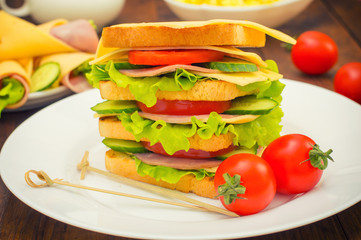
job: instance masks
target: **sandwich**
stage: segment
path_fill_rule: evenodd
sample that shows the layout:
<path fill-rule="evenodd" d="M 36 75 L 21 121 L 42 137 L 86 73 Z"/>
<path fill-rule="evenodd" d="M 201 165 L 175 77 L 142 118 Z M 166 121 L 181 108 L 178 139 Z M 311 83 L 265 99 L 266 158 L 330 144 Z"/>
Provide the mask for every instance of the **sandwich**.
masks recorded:
<path fill-rule="evenodd" d="M 211 20 L 210 21 L 145 23 L 133 24 L 120 24 L 104 28 L 97 50 L 95 59 L 90 62 L 92 69 L 86 76 L 99 91 L 103 101 L 91 108 L 99 119 L 99 131 L 104 143 L 109 149 L 105 154 L 105 165 L 108 171 L 129 178 L 163 187 L 214 199 L 216 192 L 213 181 L 216 169 L 223 160 L 236 153 L 245 152 L 256 154 L 259 149 L 266 146 L 279 135 L 282 127 L 280 124 L 283 113 L 280 106 L 284 84 L 279 81 L 282 77 L 275 62 L 271 60 L 264 61 L 258 54 L 244 49 L 265 46 L 266 34 L 293 45 L 296 40 L 283 33 L 249 21 Z"/>

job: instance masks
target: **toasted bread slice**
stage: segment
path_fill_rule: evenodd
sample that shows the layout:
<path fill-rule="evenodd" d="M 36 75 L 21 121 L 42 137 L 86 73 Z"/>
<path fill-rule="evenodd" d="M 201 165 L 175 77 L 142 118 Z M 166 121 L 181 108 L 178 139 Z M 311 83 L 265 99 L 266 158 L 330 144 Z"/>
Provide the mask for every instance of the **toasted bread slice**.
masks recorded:
<path fill-rule="evenodd" d="M 190 148 L 199 150 L 208 151 L 217 151 L 223 149 L 228 148 L 233 142 L 234 135 L 229 132 L 229 133 L 218 136 L 213 135 L 211 138 L 206 140 L 201 138 L 196 134 L 188 139 L 190 143 Z M 120 139 L 129 140 L 135 140 L 134 135 L 125 129 L 121 122 L 115 117 L 105 117 L 99 119 L 99 131 L 101 136 L 103 137 Z M 150 141 L 144 138 L 140 141 Z"/>
<path fill-rule="evenodd" d="M 106 169 L 111 172 L 115 174 L 135 180 L 159 186 L 170 189 L 172 189 L 187 193 L 194 193 L 197 195 L 204 197 L 213 198 L 217 195 L 214 186 L 214 178 L 206 177 L 201 180 L 197 180 L 194 176 L 189 174 L 182 177 L 176 184 L 172 184 L 165 182 L 161 180 L 159 181 L 149 176 L 141 176 L 137 173 L 135 161 L 125 154 L 111 150 L 106 151 L 105 161 Z"/>
<path fill-rule="evenodd" d="M 190 90 L 184 91 L 158 91 L 156 94 L 157 99 L 168 100 L 178 100 L 201 101 L 226 101 L 231 100 L 237 97 L 253 94 L 255 92 L 246 92 L 241 90 L 234 84 L 222 81 L 204 80 L 206 81 L 198 81 Z M 128 88 L 118 87 L 114 82 L 110 81 L 99 81 L 99 88 L 102 99 L 113 100 L 135 100 L 133 95 Z"/>
<path fill-rule="evenodd" d="M 231 46 L 254 47 L 264 47 L 266 39 L 265 33 L 256 29 L 234 22 L 218 21 L 220 22 L 203 21 L 205 22 L 177 22 L 155 23 L 121 24 L 104 28 L 102 34 L 102 43 L 104 47 L 113 48 L 126 48 L 149 47 L 155 47 L 190 46 L 227 45 Z"/>

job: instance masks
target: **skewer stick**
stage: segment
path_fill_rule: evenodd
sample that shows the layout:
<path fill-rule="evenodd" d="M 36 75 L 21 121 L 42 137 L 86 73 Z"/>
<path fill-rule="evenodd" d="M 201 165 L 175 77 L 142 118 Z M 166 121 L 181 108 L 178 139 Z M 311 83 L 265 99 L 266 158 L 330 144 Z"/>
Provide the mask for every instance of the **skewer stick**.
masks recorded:
<path fill-rule="evenodd" d="M 197 206 L 189 204 L 175 202 L 146 197 L 139 196 L 131 194 L 122 193 L 114 191 L 97 188 L 66 182 L 60 179 L 51 179 L 44 171 L 40 171 L 30 170 L 29 171 L 25 173 L 25 179 L 28 184 L 32 187 L 37 188 L 49 186 L 53 186 L 51 185 L 56 184 L 82 189 L 89 190 L 99 192 L 116 195 L 126 197 L 138 199 L 150 201 L 166 204 L 184 207 L 196 209 L 201 210 L 205 210 L 204 208 Z M 39 179 L 45 182 L 46 183 L 41 184 L 37 184 L 31 180 L 30 175 L 30 173 L 34 173 Z"/>
<path fill-rule="evenodd" d="M 78 169 L 81 170 L 81 179 L 84 179 L 86 171 L 91 171 L 117 180 L 123 183 L 155 193 L 159 194 L 166 197 L 170 197 L 187 202 L 194 204 L 209 211 L 216 212 L 229 216 L 234 217 L 240 217 L 235 213 L 222 208 L 190 198 L 179 192 L 173 190 L 167 189 L 153 185 L 137 181 L 118 175 L 102 170 L 95 168 L 90 166 L 88 159 L 89 153 L 90 152 L 86 151 L 81 162 L 78 165 Z"/>

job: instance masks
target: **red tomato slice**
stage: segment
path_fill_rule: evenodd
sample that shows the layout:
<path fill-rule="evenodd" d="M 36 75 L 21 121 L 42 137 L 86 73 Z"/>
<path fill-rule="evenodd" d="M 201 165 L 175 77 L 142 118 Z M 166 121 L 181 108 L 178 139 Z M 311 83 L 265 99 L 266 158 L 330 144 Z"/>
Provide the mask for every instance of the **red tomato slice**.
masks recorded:
<path fill-rule="evenodd" d="M 215 51 L 211 50 L 195 50 L 136 50 L 129 51 L 128 60 L 131 64 L 150 65 L 163 65 L 184 64 L 188 64 L 206 62 L 219 61 L 223 59 L 224 55 L 222 52 Z"/>
<path fill-rule="evenodd" d="M 140 102 L 137 102 L 139 108 L 144 112 L 156 114 L 179 115 L 195 115 L 208 114 L 214 112 L 221 113 L 228 109 L 231 105 L 231 101 L 197 101 L 175 100 L 160 100 L 158 99 L 156 104 L 152 107 L 148 107 L 144 104 Z"/>
<path fill-rule="evenodd" d="M 176 152 L 172 155 L 171 156 L 175 157 L 188 158 L 199 159 L 210 158 L 214 158 L 214 157 L 223 155 L 234 150 L 234 145 L 230 145 L 228 148 L 219 150 L 214 152 L 209 152 L 201 150 L 191 149 L 187 150 L 189 151 L 187 152 L 183 150 L 180 150 Z M 157 143 L 152 146 L 151 147 L 150 142 L 142 142 L 142 145 L 147 149 L 152 152 L 164 155 L 166 155 L 170 156 L 170 155 L 166 153 L 161 143 Z"/>

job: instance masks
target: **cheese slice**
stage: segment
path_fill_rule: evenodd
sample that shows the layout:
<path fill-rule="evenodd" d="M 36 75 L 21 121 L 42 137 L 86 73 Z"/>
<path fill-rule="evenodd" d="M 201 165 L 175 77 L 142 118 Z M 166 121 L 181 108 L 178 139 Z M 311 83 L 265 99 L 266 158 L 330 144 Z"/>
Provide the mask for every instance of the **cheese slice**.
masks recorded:
<path fill-rule="evenodd" d="M 269 80 L 273 81 L 281 79 L 284 76 L 280 74 L 266 69 L 262 69 L 256 72 L 250 72 L 242 73 L 244 72 L 228 73 L 224 72 L 218 73 L 209 73 L 194 71 L 190 71 L 191 73 L 202 76 L 211 78 L 212 79 L 216 79 L 235 84 L 240 86 L 244 86 L 255 82 L 259 82 Z"/>
<path fill-rule="evenodd" d="M 126 60 L 127 62 L 128 56 L 128 52 L 132 50 L 167 50 L 176 49 L 173 47 L 159 47 L 137 48 L 106 48 L 102 46 L 100 41 L 96 54 L 96 59 L 95 59 L 89 63 L 91 64 L 104 63 L 111 60 Z M 184 46 L 180 47 L 177 47 L 177 49 L 201 49 L 212 50 L 224 53 L 229 56 L 234 57 L 240 58 L 247 61 L 254 63 L 259 66 L 267 66 L 267 63 L 264 62 L 260 56 L 255 53 L 243 51 L 235 47 L 225 46 L 193 46 L 189 47 Z"/>
<path fill-rule="evenodd" d="M 48 24 L 37 26 L 20 18 L 15 17 L 3 11 L 0 11 L 0 21 L 1 25 L 0 30 L 0 60 L 23 58 L 50 54 L 62 52 L 75 52 L 76 50 L 68 45 L 50 35 L 48 31 L 55 25 L 64 24 L 66 20 L 56 20 Z"/>
<path fill-rule="evenodd" d="M 81 64 L 86 61 L 91 59 L 94 58 L 94 54 L 81 52 L 76 52 L 74 53 L 62 53 L 49 55 L 41 58 L 39 62 L 39 66 L 40 66 L 48 62 L 55 62 L 59 63 L 61 69 L 61 73 L 59 77 L 52 87 L 56 87 L 60 85 L 60 80 L 66 75 L 76 68 Z"/>
<path fill-rule="evenodd" d="M 14 74 L 16 74 L 20 76 L 25 79 L 28 84 L 30 83 L 30 76 L 20 63 L 16 61 L 12 60 L 7 60 L 9 61 L 0 61 L 0 79 L 2 79 L 4 77 Z"/>

